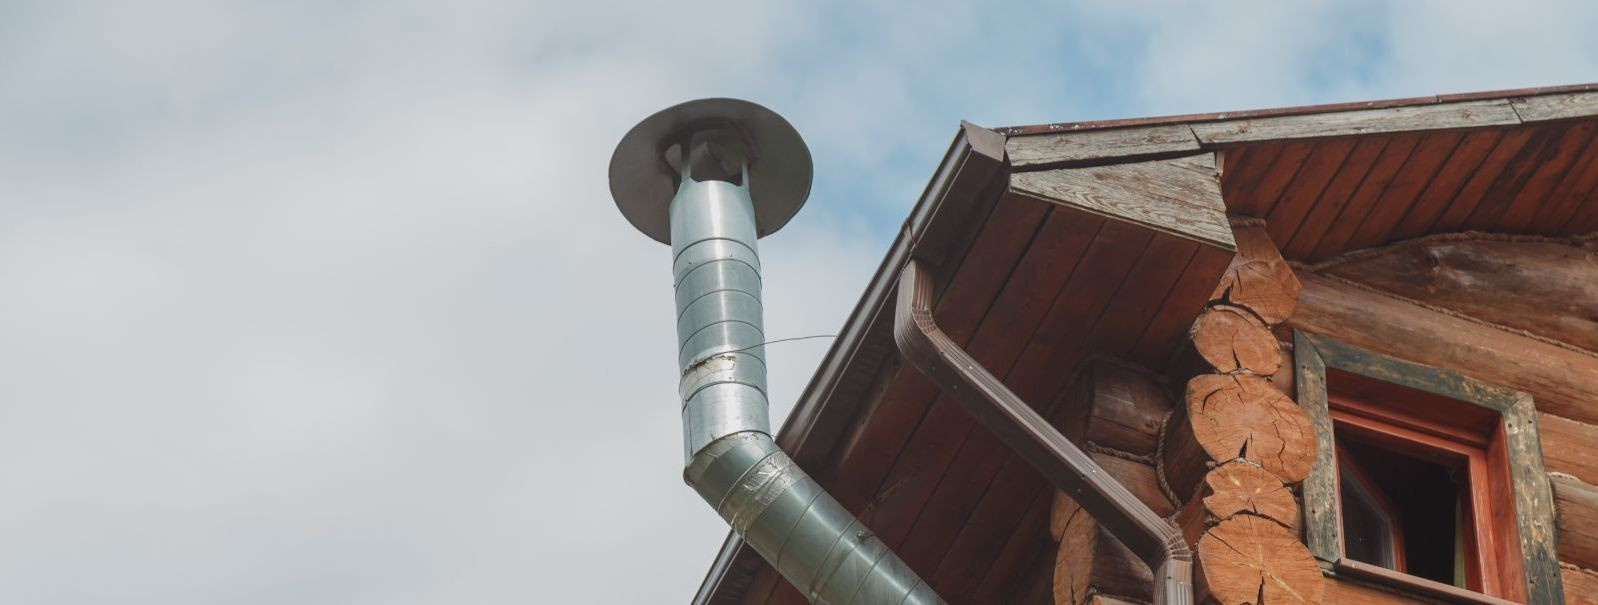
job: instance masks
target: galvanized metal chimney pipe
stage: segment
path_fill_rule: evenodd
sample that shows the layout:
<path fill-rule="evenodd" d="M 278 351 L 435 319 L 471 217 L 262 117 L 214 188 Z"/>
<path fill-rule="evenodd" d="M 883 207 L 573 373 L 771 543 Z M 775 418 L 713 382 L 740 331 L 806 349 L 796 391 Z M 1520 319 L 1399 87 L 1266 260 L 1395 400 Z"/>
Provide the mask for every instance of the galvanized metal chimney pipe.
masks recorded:
<path fill-rule="evenodd" d="M 761 295 L 761 270 L 756 239 L 781 227 L 795 213 L 808 193 L 811 163 L 802 141 L 782 117 L 755 104 L 731 99 L 706 99 L 671 107 L 641 122 L 623 139 L 611 161 L 611 191 L 626 218 L 649 236 L 672 245 L 676 296 L 679 365 L 686 467 L 683 478 L 765 559 L 813 602 L 843 604 L 940 604 L 944 602 L 902 560 L 777 447 L 770 433 Z"/>

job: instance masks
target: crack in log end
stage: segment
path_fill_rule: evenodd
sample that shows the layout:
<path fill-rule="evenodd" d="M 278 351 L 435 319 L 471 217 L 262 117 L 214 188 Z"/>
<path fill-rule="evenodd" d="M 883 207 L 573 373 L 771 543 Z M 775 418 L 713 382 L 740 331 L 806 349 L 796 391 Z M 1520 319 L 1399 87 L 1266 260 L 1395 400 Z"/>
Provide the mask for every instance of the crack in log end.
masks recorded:
<path fill-rule="evenodd" d="M 1233 517 L 1207 530 L 1200 539 L 1198 547 L 1202 584 L 1205 592 L 1198 601 L 1212 600 L 1223 605 L 1242 605 L 1252 603 L 1319 603 L 1324 593 L 1324 580 L 1317 564 L 1293 533 L 1277 522 L 1265 523 L 1266 518 L 1243 514 Z"/>

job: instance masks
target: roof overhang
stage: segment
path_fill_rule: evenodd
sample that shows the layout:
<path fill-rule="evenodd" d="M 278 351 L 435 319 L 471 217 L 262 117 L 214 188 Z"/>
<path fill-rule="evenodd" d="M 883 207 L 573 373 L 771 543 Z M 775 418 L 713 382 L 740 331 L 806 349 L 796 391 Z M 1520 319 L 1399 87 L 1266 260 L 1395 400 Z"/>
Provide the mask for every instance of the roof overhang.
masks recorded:
<path fill-rule="evenodd" d="M 1231 256 L 1226 214 L 1265 218 L 1271 236 L 1291 259 L 1315 260 L 1400 239 L 1464 229 L 1561 235 L 1598 230 L 1598 84 L 1574 86 L 1147 119 L 1055 124 L 988 130 L 964 124 L 777 438 L 786 451 L 868 521 L 913 492 L 917 534 L 898 513 L 882 522 L 907 561 L 928 577 L 973 552 L 991 553 L 995 565 L 1027 565 L 1008 534 L 981 548 L 937 515 L 976 524 L 978 516 L 1002 511 L 1019 521 L 986 531 L 1019 533 L 1038 517 L 1024 490 L 1041 488 L 963 421 L 902 365 L 891 335 L 893 293 L 899 272 L 912 257 L 924 262 L 938 278 L 939 321 L 983 351 L 1015 371 L 1005 381 L 1039 407 L 1054 403 L 1058 381 L 1041 379 L 1041 368 L 1100 354 L 1128 357 L 1154 367 L 1164 364 Z M 694 600 L 698 603 L 768 602 L 780 584 L 761 559 L 730 534 Z M 1015 477 L 1016 495 L 977 499 L 941 487 L 961 472 Z M 952 443 L 961 451 L 918 467 L 915 456 Z M 1094 313 L 1096 322 L 1065 330 L 1055 314 Z M 959 586 L 968 594 L 994 579 L 975 578 Z M 1115 276 L 1117 286 L 1095 285 Z M 1068 305 L 1085 296 L 1092 305 Z"/>

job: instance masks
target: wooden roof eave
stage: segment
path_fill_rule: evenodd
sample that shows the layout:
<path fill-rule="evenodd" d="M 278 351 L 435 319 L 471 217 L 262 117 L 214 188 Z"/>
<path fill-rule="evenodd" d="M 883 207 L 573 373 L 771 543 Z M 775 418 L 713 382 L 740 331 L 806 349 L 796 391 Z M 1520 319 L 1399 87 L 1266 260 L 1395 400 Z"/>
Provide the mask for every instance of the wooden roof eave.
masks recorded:
<path fill-rule="evenodd" d="M 1240 145 L 1353 137 L 1363 135 L 1514 127 L 1557 121 L 1598 118 L 1598 83 L 1570 87 L 1427 97 L 1342 105 L 990 130 L 964 124 L 829 352 L 777 436 L 778 443 L 803 466 L 814 469 L 826 466 L 850 423 L 855 421 L 869 398 L 873 379 L 897 353 L 891 334 L 895 282 L 900 271 L 912 257 L 936 268 L 961 257 L 974 235 L 969 226 L 972 213 L 996 203 L 1003 195 L 1019 195 L 1103 215 L 1108 210 L 1049 191 L 1050 181 L 1074 176 L 1069 169 L 1184 158 Z M 765 564 L 734 535 L 729 535 L 694 599 L 696 603 L 739 602 Z M 1143 217 L 1109 216 L 1225 251 L 1231 243 L 1210 235 L 1211 229 L 1152 222 Z"/>
<path fill-rule="evenodd" d="M 1016 170 L 1023 171 L 1188 154 L 1242 144 L 1331 138 L 1390 133 L 1441 131 L 1531 125 L 1556 121 L 1598 117 L 1598 83 L 1564 87 L 1426 97 L 1359 103 L 1095 122 L 1070 123 L 1004 128 L 996 130 L 1009 136 L 1006 147 Z"/>
<path fill-rule="evenodd" d="M 813 468 L 824 463 L 843 431 L 867 398 L 865 391 L 887 358 L 898 354 L 891 333 L 896 286 L 900 272 L 912 257 L 938 267 L 965 243 L 960 233 L 972 212 L 982 208 L 1004 192 L 1010 171 L 1005 151 L 1005 135 L 964 122 L 949 149 L 840 332 L 776 436 L 778 444 L 800 465 Z M 693 600 L 694 605 L 736 602 L 764 561 L 730 531 Z"/>

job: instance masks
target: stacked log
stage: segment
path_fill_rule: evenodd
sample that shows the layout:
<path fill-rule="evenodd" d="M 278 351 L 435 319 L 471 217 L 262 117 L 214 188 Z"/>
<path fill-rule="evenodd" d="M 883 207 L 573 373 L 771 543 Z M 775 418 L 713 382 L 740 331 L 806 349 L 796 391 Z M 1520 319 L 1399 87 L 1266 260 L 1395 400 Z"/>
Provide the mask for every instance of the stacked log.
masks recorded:
<path fill-rule="evenodd" d="M 1053 583 L 1054 603 L 1076 605 L 1090 602 L 1097 596 L 1113 596 L 1120 598 L 1147 601 L 1152 595 L 1153 576 L 1148 567 L 1126 547 L 1069 498 L 1061 496 L 1055 499 L 1056 507 L 1051 513 L 1051 531 L 1059 527 L 1054 536 L 1061 546 L 1057 552 Z"/>
<path fill-rule="evenodd" d="M 1321 603 L 1325 585 L 1318 565 L 1299 537 L 1299 507 L 1292 494 L 1292 486 L 1309 476 L 1318 446 L 1309 418 L 1271 378 L 1283 369 L 1281 350 L 1271 329 L 1292 315 L 1301 285 L 1266 233 L 1262 221 L 1247 219 L 1232 222 L 1239 252 L 1212 296 L 1211 305 L 1197 318 L 1190 333 L 1193 348 L 1208 368 L 1187 382 L 1184 397 L 1165 424 L 1155 459 L 1161 481 L 1171 497 L 1183 502 L 1174 520 L 1196 552 L 1195 581 L 1199 603 L 1212 600 L 1224 605 L 1250 603 Z"/>
<path fill-rule="evenodd" d="M 1111 359 L 1098 358 L 1086 361 L 1060 403 L 1054 423 L 1066 437 L 1081 445 L 1106 473 L 1118 481 L 1157 514 L 1168 517 L 1178 511 L 1160 488 L 1153 457 L 1158 447 L 1158 435 L 1172 406 L 1164 380 L 1148 370 Z M 1054 561 L 1053 587 L 1054 603 L 1074 605 L 1147 602 L 1152 596 L 1153 575 L 1145 564 L 1062 491 L 1055 494 L 1049 526 L 1052 538 L 1060 544 Z"/>

